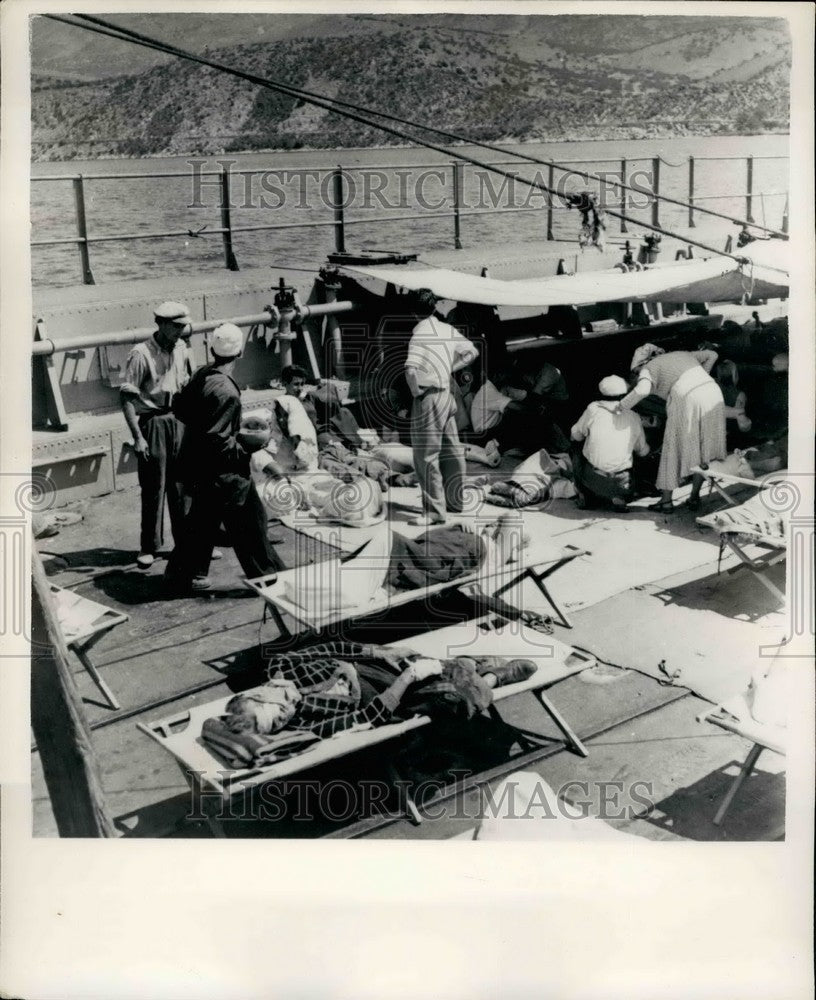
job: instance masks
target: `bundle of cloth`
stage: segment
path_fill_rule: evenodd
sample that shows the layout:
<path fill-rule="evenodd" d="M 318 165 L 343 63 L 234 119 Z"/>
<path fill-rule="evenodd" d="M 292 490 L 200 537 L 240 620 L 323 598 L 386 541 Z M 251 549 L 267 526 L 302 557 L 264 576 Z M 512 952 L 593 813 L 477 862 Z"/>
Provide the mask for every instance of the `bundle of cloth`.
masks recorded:
<path fill-rule="evenodd" d="M 384 518 L 386 510 L 379 477 L 388 473 L 382 464 L 371 466 L 338 461 L 331 456 L 350 456 L 342 442 L 327 435 L 326 444 L 329 450 L 321 465 L 321 454 L 317 433 L 301 401 L 289 394 L 274 400 L 273 409 L 265 407 L 252 410 L 242 415 L 242 428 L 268 434 L 267 444 L 252 454 L 251 461 L 252 478 L 270 517 L 287 518 L 302 510 L 317 519 L 358 526 L 376 523 Z"/>
<path fill-rule="evenodd" d="M 570 498 L 575 496 L 575 489 L 572 479 L 572 464 L 568 454 L 550 455 L 545 449 L 541 449 L 521 462 L 512 472 L 509 479 L 502 481 L 490 481 L 486 483 L 485 501 L 494 505 L 517 509 L 539 504 L 551 499 Z"/>
<path fill-rule="evenodd" d="M 534 674 L 537 668 L 531 660 L 460 656 L 449 659 L 428 658 L 408 649 L 340 641 L 321 644 L 303 651 L 277 656 L 267 664 L 268 683 L 235 696 L 228 702 L 223 715 L 204 721 L 201 738 L 233 766 L 261 766 L 284 759 L 320 740 L 424 714 L 448 720 L 469 720 L 491 705 L 493 688 L 524 681 Z"/>

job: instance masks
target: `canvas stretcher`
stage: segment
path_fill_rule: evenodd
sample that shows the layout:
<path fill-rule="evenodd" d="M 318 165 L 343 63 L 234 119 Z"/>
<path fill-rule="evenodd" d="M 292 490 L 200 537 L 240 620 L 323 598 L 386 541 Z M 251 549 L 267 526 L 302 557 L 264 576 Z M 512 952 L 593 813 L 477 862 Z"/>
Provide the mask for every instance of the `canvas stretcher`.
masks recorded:
<path fill-rule="evenodd" d="M 136 724 L 138 728 L 174 757 L 206 815 L 213 834 L 222 837 L 224 831 L 219 815 L 233 797 L 263 785 L 285 779 L 353 754 L 384 744 L 398 743 L 414 732 L 431 724 L 432 719 L 424 715 L 365 730 L 348 730 L 324 740 L 287 759 L 261 767 L 232 768 L 201 737 L 204 720 L 223 714 L 230 694 L 162 720 Z M 587 756 L 588 751 L 568 723 L 547 696 L 545 689 L 558 681 L 593 666 L 594 658 L 518 623 L 510 623 L 491 615 L 473 622 L 474 628 L 467 643 L 463 645 L 463 632 L 457 625 L 399 642 L 427 655 L 455 655 L 457 649 L 466 648 L 469 655 L 493 655 L 498 650 L 512 648 L 514 656 L 522 655 L 535 660 L 538 670 L 523 682 L 495 689 L 491 714 L 500 725 L 509 726 L 498 715 L 495 704 L 516 695 L 531 691 L 560 731 L 566 744 L 578 755 Z M 392 784 L 399 794 L 403 812 L 415 823 L 421 822 L 421 815 L 393 762 L 389 767 Z M 553 740 L 528 731 L 513 728 L 520 747 L 528 750 L 534 746 L 552 746 Z"/>

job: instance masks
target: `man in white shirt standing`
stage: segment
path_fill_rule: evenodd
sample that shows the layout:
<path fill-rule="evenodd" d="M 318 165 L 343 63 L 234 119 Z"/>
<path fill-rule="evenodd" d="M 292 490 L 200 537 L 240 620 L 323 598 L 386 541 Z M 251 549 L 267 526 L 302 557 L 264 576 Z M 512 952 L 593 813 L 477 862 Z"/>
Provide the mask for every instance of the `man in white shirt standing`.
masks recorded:
<path fill-rule="evenodd" d="M 141 500 L 140 553 L 136 562 L 141 569 L 149 569 L 163 544 L 164 504 L 167 499 L 174 539 L 188 509 L 184 490 L 178 481 L 176 464 L 184 428 L 171 411 L 172 399 L 190 380 L 190 357 L 183 335 L 191 323 L 187 305 L 169 300 L 158 306 L 154 313 L 157 329 L 151 338 L 134 346 L 127 359 L 120 395 L 124 417 L 133 437 L 133 448 L 137 458 Z"/>
<path fill-rule="evenodd" d="M 414 295 L 413 310 L 418 321 L 413 330 L 405 363 L 405 375 L 413 400 L 411 415 L 411 437 L 415 469 L 422 493 L 423 515 L 411 522 L 424 525 L 445 523 L 447 511 L 457 512 L 461 511 L 461 494 L 465 471 L 464 453 L 459 438 L 456 420 L 456 404 L 451 389 L 451 374 L 473 363 L 478 354 L 477 348 L 453 327 L 435 315 L 437 298 L 429 289 L 421 289 Z"/>
<path fill-rule="evenodd" d="M 618 376 L 607 376 L 598 385 L 603 399 L 591 402 L 570 432 L 574 442 L 583 442 L 583 448 L 574 448 L 573 465 L 578 507 L 588 507 L 599 501 L 610 502 L 615 509 L 624 510 L 627 502 L 632 496 L 631 471 L 634 453 L 644 458 L 649 452 L 640 418 L 630 410 L 619 412 L 618 403 L 629 391 L 624 379 Z"/>

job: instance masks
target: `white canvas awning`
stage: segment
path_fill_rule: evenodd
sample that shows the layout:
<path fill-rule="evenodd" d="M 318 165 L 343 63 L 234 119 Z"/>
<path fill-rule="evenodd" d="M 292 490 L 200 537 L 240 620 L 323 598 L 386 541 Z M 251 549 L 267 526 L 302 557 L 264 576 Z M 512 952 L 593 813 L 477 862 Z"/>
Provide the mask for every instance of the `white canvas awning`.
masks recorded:
<path fill-rule="evenodd" d="M 439 298 L 484 305 L 546 308 L 555 305 L 585 305 L 602 302 L 713 302 L 739 299 L 743 296 L 770 298 L 780 298 L 788 295 L 787 243 L 776 239 L 752 244 L 735 252 L 749 260 L 743 264 L 726 257 L 683 261 L 650 267 L 646 270 L 626 272 L 616 269 L 534 279 L 506 280 L 476 276 L 453 270 L 413 264 L 364 267 L 347 265 L 342 271 L 376 294 L 384 295 L 387 283 L 407 290 L 431 289 Z"/>

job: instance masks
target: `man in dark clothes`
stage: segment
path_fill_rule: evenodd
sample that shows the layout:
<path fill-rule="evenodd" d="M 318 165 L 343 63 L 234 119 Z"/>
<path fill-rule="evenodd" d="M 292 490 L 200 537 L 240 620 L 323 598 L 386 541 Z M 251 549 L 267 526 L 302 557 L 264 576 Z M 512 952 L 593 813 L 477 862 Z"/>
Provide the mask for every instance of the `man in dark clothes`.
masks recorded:
<path fill-rule="evenodd" d="M 174 411 L 185 427 L 179 458 L 180 473 L 193 501 L 167 568 L 166 579 L 173 589 L 181 592 L 207 590 L 211 585 L 208 574 L 216 532 L 222 523 L 244 573 L 250 578 L 274 574 L 283 567 L 267 536 L 267 515 L 250 477 L 249 455 L 259 445 L 241 444 L 241 392 L 232 377 L 233 367 L 243 348 L 243 334 L 237 326 L 227 323 L 213 331 L 210 344 L 214 362 L 198 370 L 182 394 L 175 400 Z"/>

